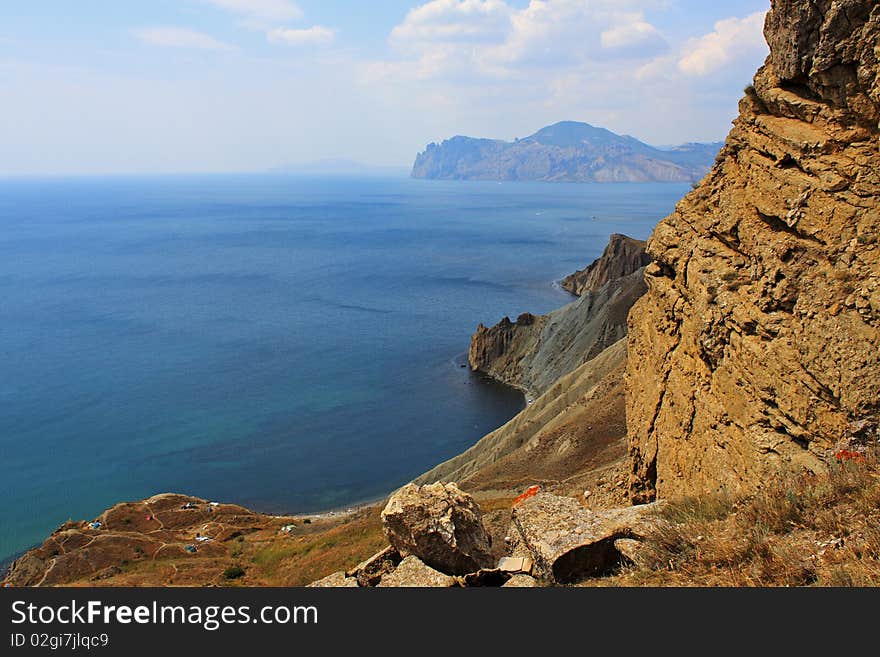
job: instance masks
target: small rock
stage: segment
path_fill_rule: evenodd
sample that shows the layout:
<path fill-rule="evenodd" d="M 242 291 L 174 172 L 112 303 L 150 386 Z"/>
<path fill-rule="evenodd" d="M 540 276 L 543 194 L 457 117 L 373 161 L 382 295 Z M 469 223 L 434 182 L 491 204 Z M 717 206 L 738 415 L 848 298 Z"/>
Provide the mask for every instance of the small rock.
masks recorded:
<path fill-rule="evenodd" d="M 340 571 L 331 574 L 308 585 L 308 587 L 325 588 L 358 587 L 357 579 L 347 577 L 345 572 Z"/>
<path fill-rule="evenodd" d="M 482 569 L 474 573 L 470 573 L 458 579 L 464 587 L 501 587 L 510 579 L 511 574 L 498 568 L 493 569 Z"/>
<path fill-rule="evenodd" d="M 121 573 L 123 571 L 117 566 L 109 566 L 99 571 L 92 579 L 96 581 L 112 578 L 114 576 Z"/>
<path fill-rule="evenodd" d="M 537 580 L 532 576 L 524 574 L 518 574 L 511 577 L 502 587 L 538 587 L 539 585 Z"/>
<path fill-rule="evenodd" d="M 509 556 L 501 558 L 498 564 L 498 569 L 505 572 L 514 573 L 530 573 L 532 569 L 533 565 L 532 559 L 528 557 L 515 557 Z"/>
<path fill-rule="evenodd" d="M 378 587 L 453 587 L 456 583 L 455 578 L 444 574 L 428 566 L 413 554 L 403 559 L 395 570 L 390 573 L 383 575 Z"/>
<path fill-rule="evenodd" d="M 391 572 L 398 566 L 402 559 L 399 553 L 393 547 L 389 546 L 378 553 L 374 555 L 346 573 L 347 577 L 352 577 L 356 579 L 359 586 L 364 587 L 376 586 L 384 575 Z"/>

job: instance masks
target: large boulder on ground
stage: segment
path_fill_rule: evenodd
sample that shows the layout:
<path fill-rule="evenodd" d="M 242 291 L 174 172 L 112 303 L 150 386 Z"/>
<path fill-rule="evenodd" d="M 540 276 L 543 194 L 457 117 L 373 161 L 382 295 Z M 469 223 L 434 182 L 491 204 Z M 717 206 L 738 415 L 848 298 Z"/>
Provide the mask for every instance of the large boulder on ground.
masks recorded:
<path fill-rule="evenodd" d="M 493 566 L 491 540 L 482 523 L 482 512 L 471 496 L 463 492 L 454 484 L 437 483 L 423 486 L 408 484 L 392 496 L 381 515 L 385 534 L 392 546 L 403 556 L 416 555 L 426 564 L 449 575 L 462 575 Z"/>
<path fill-rule="evenodd" d="M 617 539 L 642 537 L 659 522 L 654 515 L 656 504 L 652 504 L 600 511 L 588 511 L 575 499 L 541 493 L 518 504 L 513 511 L 513 518 L 525 544 L 534 557 L 536 571 L 543 577 L 561 583 L 569 583 L 585 577 L 600 575 L 618 566 L 623 558 L 616 544 Z"/>
<path fill-rule="evenodd" d="M 403 559 L 397 567 L 391 572 L 383 575 L 378 585 L 380 587 L 451 587 L 456 585 L 455 578 L 440 572 L 428 566 L 413 554 Z"/>

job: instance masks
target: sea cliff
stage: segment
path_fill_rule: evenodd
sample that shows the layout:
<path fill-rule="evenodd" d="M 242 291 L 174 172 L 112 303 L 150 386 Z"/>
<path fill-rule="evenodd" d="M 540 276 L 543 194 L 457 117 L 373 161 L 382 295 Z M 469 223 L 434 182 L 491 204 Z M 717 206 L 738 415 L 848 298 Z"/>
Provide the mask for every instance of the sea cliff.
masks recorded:
<path fill-rule="evenodd" d="M 772 52 L 740 102 L 738 116 L 713 169 L 655 230 L 643 254 L 638 243 L 616 235 L 600 260 L 565 280 L 580 299 L 548 316 L 524 315 L 475 332 L 470 355 L 472 367 L 532 393 L 535 399 L 511 421 L 394 494 L 380 515 L 381 504 L 338 517 L 278 518 L 193 498 L 165 495 L 113 507 L 92 522 L 68 522 L 15 563 L 5 581 L 11 585 L 121 584 L 294 584 L 317 578 L 320 586 L 462 586 L 560 584 L 605 585 L 880 585 L 880 244 L 880 61 L 880 5 L 871 0 L 773 0 L 764 31 Z"/>

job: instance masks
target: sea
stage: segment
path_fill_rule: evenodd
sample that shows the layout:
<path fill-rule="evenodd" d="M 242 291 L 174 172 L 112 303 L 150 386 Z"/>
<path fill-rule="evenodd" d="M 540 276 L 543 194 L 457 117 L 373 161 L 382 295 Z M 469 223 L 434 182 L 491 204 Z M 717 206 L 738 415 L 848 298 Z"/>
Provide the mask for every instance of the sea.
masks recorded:
<path fill-rule="evenodd" d="M 478 323 L 490 324 L 525 311 L 544 314 L 573 300 L 555 281 L 599 257 L 611 232 L 644 239 L 687 190 L 687 184 L 562 184 L 414 180 L 404 177 L 315 177 L 274 174 L 81 178 L 24 178 L 0 180 L 0 562 L 38 543 L 66 519 L 91 519 L 113 504 L 170 491 L 241 504 L 266 513 L 312 513 L 374 500 L 467 447 L 514 416 L 525 404 L 520 393 L 471 373 L 465 365 L 469 339 Z"/>

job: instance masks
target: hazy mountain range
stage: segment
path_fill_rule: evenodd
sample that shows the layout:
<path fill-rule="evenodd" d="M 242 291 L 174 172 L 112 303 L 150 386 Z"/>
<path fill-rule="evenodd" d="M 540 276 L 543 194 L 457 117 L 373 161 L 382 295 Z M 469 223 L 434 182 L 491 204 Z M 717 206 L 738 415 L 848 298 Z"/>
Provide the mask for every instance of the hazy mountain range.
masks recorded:
<path fill-rule="evenodd" d="M 544 128 L 526 138 L 509 141 L 456 136 L 439 144 L 432 143 L 416 157 L 411 174 L 415 178 L 474 180 L 509 180 L 583 182 L 667 182 L 698 181 L 709 170 L 722 143 L 691 143 L 665 148 L 650 146 L 630 136 L 620 135 L 603 128 L 580 122 L 564 121 Z"/>

